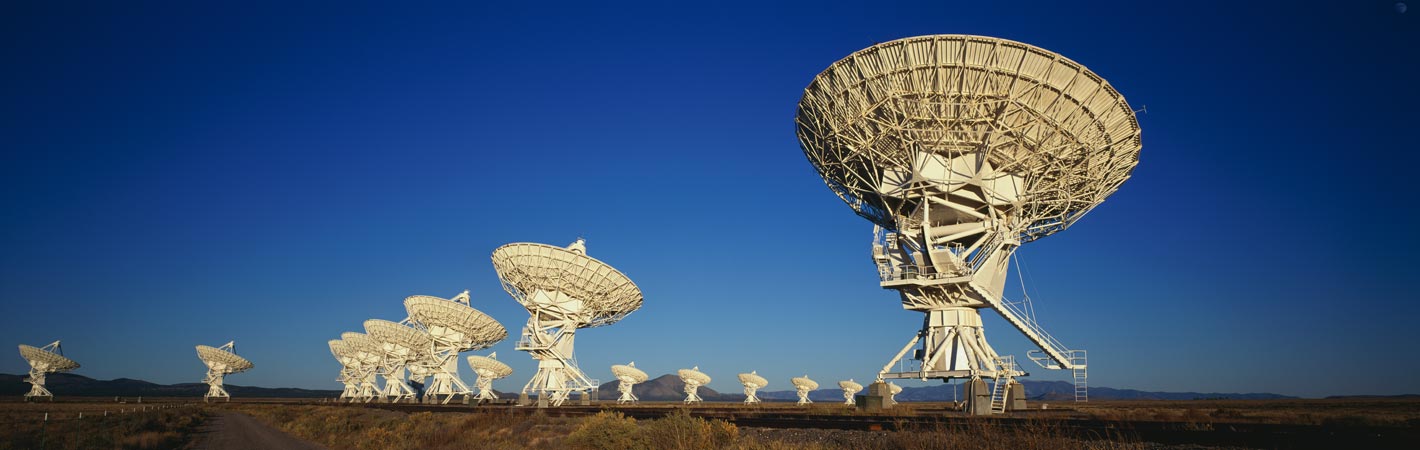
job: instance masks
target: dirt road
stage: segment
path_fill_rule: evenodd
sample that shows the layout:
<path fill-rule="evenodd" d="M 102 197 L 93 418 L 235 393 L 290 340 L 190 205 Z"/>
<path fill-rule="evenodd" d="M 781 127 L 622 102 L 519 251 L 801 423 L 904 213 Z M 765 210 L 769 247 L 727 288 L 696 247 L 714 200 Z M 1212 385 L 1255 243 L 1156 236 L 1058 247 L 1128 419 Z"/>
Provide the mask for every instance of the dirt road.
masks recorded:
<path fill-rule="evenodd" d="M 228 411 L 221 411 L 210 417 L 197 433 L 195 448 L 199 450 L 241 450 L 256 449 L 279 450 L 324 450 L 325 447 L 295 438 L 281 431 L 261 423 L 247 415 Z"/>

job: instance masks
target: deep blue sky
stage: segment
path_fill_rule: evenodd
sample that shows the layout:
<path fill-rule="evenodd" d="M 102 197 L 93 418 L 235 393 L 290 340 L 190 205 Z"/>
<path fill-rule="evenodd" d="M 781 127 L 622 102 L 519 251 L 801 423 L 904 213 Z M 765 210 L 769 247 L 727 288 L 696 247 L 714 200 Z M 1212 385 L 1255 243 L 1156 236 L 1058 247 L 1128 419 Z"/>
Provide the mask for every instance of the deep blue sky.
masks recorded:
<path fill-rule="evenodd" d="M 718 2 L 629 5 L 604 2 L 391 6 L 193 5 L 187 2 L 87 6 L 8 2 L 0 10 L 0 342 L 40 345 L 59 338 L 89 377 L 195 383 L 204 372 L 191 347 L 234 340 L 258 368 L 230 378 L 231 384 L 339 388 L 325 342 L 373 317 L 400 320 L 405 295 L 472 293 L 475 305 L 516 333 L 527 315 L 500 287 L 487 256 L 499 245 L 523 240 L 561 245 L 585 235 L 590 254 L 619 267 L 643 288 L 646 305 L 619 324 L 579 333 L 577 357 L 590 374 L 609 381 L 609 365 L 634 360 L 654 375 L 697 364 L 714 378 L 711 388 L 737 392 L 736 372 L 759 370 L 777 391 L 805 372 L 821 382 L 869 378 L 920 326 L 921 314 L 902 310 L 894 292 L 879 289 L 867 253 L 871 229 L 826 189 L 797 147 L 792 118 L 800 93 L 814 75 L 837 59 L 875 43 L 921 34 L 980 34 L 1022 41 L 1064 54 L 1106 78 L 1144 114 L 1141 164 L 1120 191 L 1073 228 L 1022 248 L 1038 315 L 1057 338 L 1090 351 L 1092 385 L 1172 391 L 1272 392 L 1303 395 L 1420 393 L 1420 362 L 1409 351 L 1417 339 L 1415 138 L 1420 72 L 1416 11 L 1399 15 L 1390 2 L 997 2 L 739 4 Z M 536 367 L 509 339 L 493 348 L 518 371 L 495 387 L 518 390 Z M 1030 343 L 988 311 L 987 334 L 998 351 L 1022 355 Z M 26 363 L 16 354 L 0 359 L 0 373 L 23 373 Z M 1064 374 L 1033 370 L 1036 379 L 1064 379 Z"/>

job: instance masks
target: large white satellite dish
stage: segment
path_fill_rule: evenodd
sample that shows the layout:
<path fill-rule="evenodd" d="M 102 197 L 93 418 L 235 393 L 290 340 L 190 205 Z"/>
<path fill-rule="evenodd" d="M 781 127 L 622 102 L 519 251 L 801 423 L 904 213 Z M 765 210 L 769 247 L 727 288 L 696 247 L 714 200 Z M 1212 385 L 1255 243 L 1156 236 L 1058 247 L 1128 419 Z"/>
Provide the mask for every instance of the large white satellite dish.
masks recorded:
<path fill-rule="evenodd" d="M 744 388 L 744 394 L 747 396 L 743 403 L 750 404 L 760 403 L 762 401 L 756 396 L 757 390 L 767 386 L 768 381 L 762 376 L 757 375 L 756 371 L 738 374 L 738 377 Z"/>
<path fill-rule="evenodd" d="M 57 340 L 42 347 L 35 347 L 22 344 L 18 346 L 20 354 L 27 360 L 31 368 L 28 376 L 24 381 L 32 385 L 31 390 L 23 396 L 28 401 L 37 398 L 47 398 L 52 401 L 54 396 L 45 386 L 47 373 L 55 373 L 68 372 L 81 367 L 78 363 L 62 355 L 61 342 Z"/>
<path fill-rule="evenodd" d="M 797 405 L 805 405 L 813 402 L 809 398 L 810 392 L 818 388 L 819 384 L 805 375 L 804 376 L 792 378 L 790 383 L 795 387 L 798 398 Z"/>
<path fill-rule="evenodd" d="M 497 396 L 492 387 L 493 381 L 510 376 L 513 372 L 513 368 L 495 358 L 498 353 L 494 352 L 485 357 L 476 355 L 470 356 L 466 359 L 477 376 L 475 384 L 479 391 L 476 398 L 481 402 L 497 400 Z"/>
<path fill-rule="evenodd" d="M 377 383 L 377 376 L 380 365 L 383 361 L 383 349 L 379 343 L 365 334 L 356 332 L 346 332 L 341 335 L 341 339 L 348 351 L 348 357 L 352 362 L 351 366 L 353 378 L 358 385 L 357 391 L 350 401 L 369 402 L 380 396 L 381 392 Z"/>
<path fill-rule="evenodd" d="M 698 394 L 698 387 L 711 383 L 711 378 L 699 370 L 697 366 L 691 369 L 680 369 L 677 373 L 685 385 L 684 390 L 687 395 L 684 404 L 700 403 L 704 401 Z"/>
<path fill-rule="evenodd" d="M 204 345 L 196 345 L 196 352 L 208 369 L 203 382 L 209 385 L 209 390 L 204 396 L 204 402 L 208 401 L 212 398 L 224 398 L 230 402 L 230 396 L 223 386 L 225 376 L 246 371 L 251 369 L 255 366 L 246 359 L 234 353 L 234 340 L 219 347 L 212 347 Z"/>
<path fill-rule="evenodd" d="M 448 403 L 454 396 L 463 395 L 467 402 L 474 392 L 458 376 L 458 355 L 462 352 L 487 348 L 506 338 L 508 332 L 500 323 L 482 312 L 471 307 L 468 291 L 464 291 L 450 300 L 424 295 L 409 296 L 404 303 L 411 321 L 431 336 L 433 340 L 432 357 L 422 364 L 419 370 L 430 373 L 433 378 L 425 390 L 425 402 Z M 416 370 L 411 365 L 411 373 Z"/>
<path fill-rule="evenodd" d="M 846 405 L 855 405 L 854 396 L 863 389 L 863 386 L 851 379 L 839 382 L 839 386 L 843 393 Z"/>
<path fill-rule="evenodd" d="M 335 381 L 341 382 L 344 387 L 338 399 L 353 399 L 358 395 L 359 389 L 359 376 L 358 367 L 359 363 L 351 355 L 351 351 L 345 342 L 337 339 L 328 341 L 328 345 L 332 354 L 341 365 L 340 374 Z"/>
<path fill-rule="evenodd" d="M 1085 400 L 1086 355 L 1051 337 L 1035 320 L 1027 303 L 1006 301 L 1003 290 L 1012 256 L 1021 245 L 1065 229 L 1105 200 L 1129 178 L 1140 157 L 1141 133 L 1134 112 L 1119 92 L 1097 74 L 1061 55 L 1027 44 L 997 38 L 962 35 L 932 35 L 895 40 L 863 49 L 829 66 L 805 88 L 795 119 L 802 150 L 831 190 L 859 215 L 876 224 L 871 254 L 883 288 L 897 290 L 904 308 L 928 315 L 917 335 L 879 371 L 878 379 L 968 379 L 969 399 L 985 391 L 984 377 L 1006 385 L 1024 373 L 994 351 L 984 337 L 979 309 L 994 309 L 1044 352 L 1029 354 L 1043 368 L 1073 370 L 1078 400 Z M 894 371 L 894 366 L 920 341 L 911 363 Z M 990 413 L 990 408 L 972 407 L 974 414 Z"/>
<path fill-rule="evenodd" d="M 615 377 L 619 380 L 618 389 L 620 396 L 618 399 L 618 404 L 634 403 L 639 400 L 634 394 L 634 385 L 644 382 L 648 379 L 648 375 L 643 371 L 635 367 L 635 363 L 631 362 L 625 365 L 612 365 L 611 369 Z"/>
<path fill-rule="evenodd" d="M 566 248 L 534 243 L 514 243 L 497 248 L 492 255 L 492 262 L 506 291 L 529 311 L 530 317 L 516 346 L 517 350 L 528 352 L 538 363 L 538 371 L 524 388 L 519 402 L 525 404 L 530 395 L 537 394 L 539 406 L 559 406 L 574 392 L 581 392 L 585 402 L 598 386 L 597 380 L 591 379 L 577 366 L 573 353 L 576 329 L 613 324 L 640 307 L 643 299 L 641 291 L 628 277 L 605 263 L 586 255 L 585 241 L 579 239 Z"/>
<path fill-rule="evenodd" d="M 404 401 L 414 402 L 417 393 L 405 380 L 406 365 L 428 359 L 433 349 L 433 339 L 429 334 L 406 325 L 381 319 L 370 319 L 363 323 L 368 336 L 379 344 L 381 352 L 380 374 L 385 380 L 385 387 L 380 394 L 383 398 L 393 403 Z"/>

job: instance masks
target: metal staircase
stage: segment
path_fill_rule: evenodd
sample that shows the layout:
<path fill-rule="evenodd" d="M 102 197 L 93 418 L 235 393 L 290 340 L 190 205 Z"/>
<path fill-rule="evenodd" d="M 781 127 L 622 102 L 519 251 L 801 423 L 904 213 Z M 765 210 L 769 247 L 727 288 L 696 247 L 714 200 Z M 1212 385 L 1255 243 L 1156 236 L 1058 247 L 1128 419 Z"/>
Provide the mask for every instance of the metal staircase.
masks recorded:
<path fill-rule="evenodd" d="M 991 399 L 991 410 L 992 414 L 1001 414 L 1005 413 L 1008 405 L 1009 386 L 1013 381 L 1013 374 L 1017 372 L 1013 356 L 1008 355 L 997 358 L 997 366 L 996 375 L 993 381 Z"/>
<path fill-rule="evenodd" d="M 1021 306 L 1026 300 L 1019 303 L 1004 301 L 992 295 L 974 284 L 970 284 L 975 290 L 980 295 L 1009 323 L 1037 345 L 1041 349 L 1028 351 L 1027 356 L 1040 367 L 1053 370 L 1071 370 L 1074 382 L 1076 402 L 1084 402 L 1088 400 L 1087 373 L 1087 356 L 1085 350 L 1071 350 L 1044 330 Z"/>

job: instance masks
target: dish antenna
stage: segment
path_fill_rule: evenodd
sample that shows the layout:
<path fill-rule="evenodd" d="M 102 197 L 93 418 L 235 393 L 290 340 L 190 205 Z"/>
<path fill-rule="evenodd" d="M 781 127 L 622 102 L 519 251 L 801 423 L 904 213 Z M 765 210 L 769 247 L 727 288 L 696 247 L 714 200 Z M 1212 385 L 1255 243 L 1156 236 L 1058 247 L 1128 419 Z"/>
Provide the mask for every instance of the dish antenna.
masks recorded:
<path fill-rule="evenodd" d="M 383 393 L 377 386 L 377 376 L 380 366 L 383 362 L 383 349 L 381 343 L 362 333 L 354 332 L 346 332 L 341 335 L 341 340 L 348 350 L 348 358 L 353 362 L 350 366 L 352 379 L 358 384 L 358 389 L 350 401 L 370 402 Z"/>
<path fill-rule="evenodd" d="M 890 404 L 897 404 L 895 399 L 895 395 L 900 394 L 904 388 L 891 382 L 888 382 L 889 392 L 889 396 L 888 400 Z"/>
<path fill-rule="evenodd" d="M 981 331 L 980 309 L 993 308 L 1044 351 L 1031 357 L 1044 368 L 1076 370 L 1077 390 L 1084 389 L 1085 352 L 1064 347 L 1035 322 L 1028 305 L 1007 302 L 1002 296 L 1009 262 L 1017 247 L 1067 228 L 1118 189 L 1137 165 L 1141 140 L 1136 116 L 1121 94 L 1096 74 L 1063 56 L 1023 43 L 982 36 L 938 35 L 908 38 L 875 45 L 836 62 L 813 79 L 802 96 L 795 119 L 802 150 L 829 187 L 859 215 L 876 224 L 872 252 L 882 287 L 899 291 L 903 308 L 927 314 L 920 332 L 878 373 L 878 378 L 969 378 L 984 391 L 983 376 L 1006 382 L 1022 373 L 988 345 Z M 893 367 L 920 340 L 915 369 Z"/>
<path fill-rule="evenodd" d="M 209 385 L 209 390 L 204 396 L 204 403 L 215 397 L 224 398 L 230 401 L 230 396 L 223 386 L 225 376 L 249 370 L 255 366 L 246 359 L 234 353 L 234 340 L 216 348 L 204 345 L 195 346 L 197 353 L 208 369 L 204 382 Z"/>
<path fill-rule="evenodd" d="M 486 357 L 475 355 L 467 357 L 468 363 L 477 376 L 475 384 L 479 391 L 477 398 L 480 403 L 484 401 L 497 401 L 497 396 L 492 387 L 493 381 L 510 376 L 514 370 L 506 364 L 496 359 L 496 351 Z"/>
<path fill-rule="evenodd" d="M 684 389 L 687 395 L 684 404 L 699 403 L 704 401 L 698 394 L 699 387 L 710 383 L 711 379 L 709 376 L 699 371 L 698 366 L 691 369 L 679 369 L 678 374 L 685 386 Z"/>
<path fill-rule="evenodd" d="M 456 395 L 464 395 L 467 401 L 473 392 L 458 376 L 457 355 L 462 352 L 488 348 L 507 337 L 507 330 L 494 319 L 480 311 L 471 307 L 469 294 L 466 290 L 449 300 L 425 295 L 410 296 L 405 301 L 405 306 L 413 322 L 424 329 L 433 339 L 432 357 L 426 361 L 421 370 L 432 374 L 432 380 L 426 389 L 424 402 L 447 403 Z"/>
<path fill-rule="evenodd" d="M 618 400 L 618 404 L 634 403 L 639 400 L 633 393 L 634 385 L 644 382 L 648 379 L 647 373 L 635 367 L 635 363 L 631 362 L 626 365 L 612 365 L 611 369 L 614 375 L 619 381 L 618 390 L 621 394 Z"/>
<path fill-rule="evenodd" d="M 842 389 L 845 400 L 845 405 L 854 405 L 854 395 L 863 389 L 862 385 L 850 379 L 851 380 L 841 381 L 837 385 Z"/>
<path fill-rule="evenodd" d="M 574 392 L 581 392 L 583 401 L 587 402 L 591 392 L 598 388 L 597 380 L 590 379 L 578 368 L 573 354 L 575 334 L 578 329 L 610 325 L 620 320 L 641 306 L 643 299 L 641 291 L 628 277 L 610 266 L 586 255 L 585 240 L 579 239 L 566 248 L 534 243 L 514 243 L 497 248 L 492 255 L 492 261 L 505 290 L 531 313 L 516 350 L 528 352 L 538 363 L 538 371 L 523 389 L 520 403 L 525 404 L 529 395 L 536 393 L 539 406 L 559 406 Z"/>
<path fill-rule="evenodd" d="M 756 370 L 749 373 L 742 373 L 738 375 L 739 380 L 744 388 L 744 393 L 746 397 L 743 403 L 750 404 L 762 403 L 756 394 L 757 390 L 766 386 L 768 382 L 764 377 L 757 375 Z"/>
<path fill-rule="evenodd" d="M 418 393 L 405 380 L 406 366 L 416 362 L 429 359 L 433 345 L 431 336 L 422 331 L 400 323 L 377 319 L 371 319 L 364 323 L 367 335 L 379 344 L 381 360 L 378 373 L 385 378 L 385 386 L 380 395 L 392 403 L 396 403 L 407 400 L 413 402 Z"/>
<path fill-rule="evenodd" d="M 354 358 L 350 356 L 351 351 L 344 341 L 336 339 L 328 341 L 328 345 L 332 354 L 341 365 L 340 375 L 335 380 L 341 382 L 344 387 L 338 399 L 353 399 L 358 395 L 359 389 L 359 382 L 358 373 L 354 368 L 359 364 Z"/>
<path fill-rule="evenodd" d="M 22 344 L 18 346 L 19 352 L 28 362 L 31 368 L 28 376 L 24 381 L 32 385 L 31 389 L 24 397 L 26 401 L 39 397 L 45 397 L 52 401 L 54 396 L 45 387 L 47 373 L 59 373 L 72 371 L 80 367 L 78 363 L 62 355 L 61 341 L 57 340 L 40 348 Z"/>
<path fill-rule="evenodd" d="M 809 398 L 810 392 L 818 388 L 819 384 L 805 376 L 792 378 L 791 382 L 795 388 L 798 396 L 798 400 L 797 405 L 805 405 L 813 402 Z"/>

